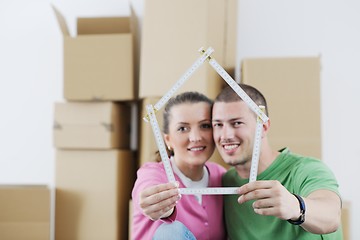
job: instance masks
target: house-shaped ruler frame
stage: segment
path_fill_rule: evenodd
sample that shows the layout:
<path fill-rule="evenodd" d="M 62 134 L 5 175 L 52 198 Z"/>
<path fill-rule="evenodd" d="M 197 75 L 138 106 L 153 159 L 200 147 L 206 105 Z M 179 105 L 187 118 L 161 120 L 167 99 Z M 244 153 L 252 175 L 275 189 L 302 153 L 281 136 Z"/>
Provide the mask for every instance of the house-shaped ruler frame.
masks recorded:
<path fill-rule="evenodd" d="M 258 164 L 260 152 L 262 127 L 264 123 L 268 121 L 268 117 L 265 114 L 261 106 L 259 106 L 253 101 L 227 72 L 219 65 L 215 59 L 211 57 L 211 53 L 214 51 L 210 46 L 206 51 L 202 48 L 200 49 L 201 55 L 185 73 L 180 78 L 173 86 L 154 106 L 150 104 L 146 106 L 148 115 L 144 117 L 145 121 L 150 122 L 159 151 L 169 182 L 174 182 L 175 180 L 174 174 L 170 162 L 160 128 L 156 118 L 156 112 L 162 108 L 175 93 L 206 60 L 223 79 L 229 85 L 257 116 L 257 122 L 255 134 L 255 137 L 249 181 L 251 182 L 256 180 L 257 176 Z M 207 195 L 216 194 L 220 195 L 231 194 L 237 194 L 238 187 L 214 187 L 210 188 L 180 188 L 180 194 L 198 194 Z"/>

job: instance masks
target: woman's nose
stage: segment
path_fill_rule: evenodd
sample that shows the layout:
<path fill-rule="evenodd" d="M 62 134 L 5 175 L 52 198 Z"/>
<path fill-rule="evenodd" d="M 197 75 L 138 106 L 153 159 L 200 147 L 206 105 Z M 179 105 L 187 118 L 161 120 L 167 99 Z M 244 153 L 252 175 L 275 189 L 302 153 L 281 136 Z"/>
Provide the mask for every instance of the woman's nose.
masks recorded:
<path fill-rule="evenodd" d="M 190 142 L 197 142 L 201 140 L 201 135 L 199 131 L 200 130 L 193 129 L 190 131 L 189 138 Z"/>

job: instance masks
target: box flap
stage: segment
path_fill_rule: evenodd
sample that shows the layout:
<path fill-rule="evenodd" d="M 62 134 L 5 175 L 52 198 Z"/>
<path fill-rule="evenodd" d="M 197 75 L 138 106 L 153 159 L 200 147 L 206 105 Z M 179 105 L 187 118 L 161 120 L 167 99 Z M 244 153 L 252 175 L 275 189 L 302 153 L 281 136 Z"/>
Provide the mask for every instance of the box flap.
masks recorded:
<path fill-rule="evenodd" d="M 103 17 L 99 18 L 78 18 L 77 21 L 77 31 L 78 35 L 83 34 L 101 34 L 124 33 L 129 33 L 130 31 L 130 18 L 128 17 Z"/>
<path fill-rule="evenodd" d="M 53 4 L 52 7 L 55 13 L 57 19 L 60 26 L 60 28 L 64 36 L 70 36 L 66 23 L 65 19 L 62 15 Z"/>

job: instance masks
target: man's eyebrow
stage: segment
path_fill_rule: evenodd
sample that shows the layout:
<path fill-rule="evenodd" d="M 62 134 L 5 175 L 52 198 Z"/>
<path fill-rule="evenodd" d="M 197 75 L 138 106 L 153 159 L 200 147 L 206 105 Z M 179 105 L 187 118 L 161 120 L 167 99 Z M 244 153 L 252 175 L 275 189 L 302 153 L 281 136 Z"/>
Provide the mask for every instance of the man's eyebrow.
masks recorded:
<path fill-rule="evenodd" d="M 216 119 L 212 119 L 212 122 L 221 122 L 221 120 Z"/>
<path fill-rule="evenodd" d="M 212 122 L 222 122 L 226 121 L 229 122 L 241 120 L 244 118 L 242 117 L 235 117 L 237 118 L 225 119 L 227 120 L 216 119 L 212 119 Z"/>

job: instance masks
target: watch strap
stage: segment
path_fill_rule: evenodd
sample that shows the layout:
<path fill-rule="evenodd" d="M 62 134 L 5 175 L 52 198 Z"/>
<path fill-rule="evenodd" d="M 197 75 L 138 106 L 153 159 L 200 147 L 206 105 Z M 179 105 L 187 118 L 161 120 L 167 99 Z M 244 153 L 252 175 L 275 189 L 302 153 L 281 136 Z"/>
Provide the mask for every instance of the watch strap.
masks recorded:
<path fill-rule="evenodd" d="M 294 225 L 298 225 L 302 224 L 305 220 L 305 214 L 306 208 L 305 203 L 302 197 L 296 194 L 293 194 L 297 199 L 299 203 L 300 209 L 300 216 L 297 220 L 293 220 L 289 219 L 287 221 L 292 224 Z"/>

